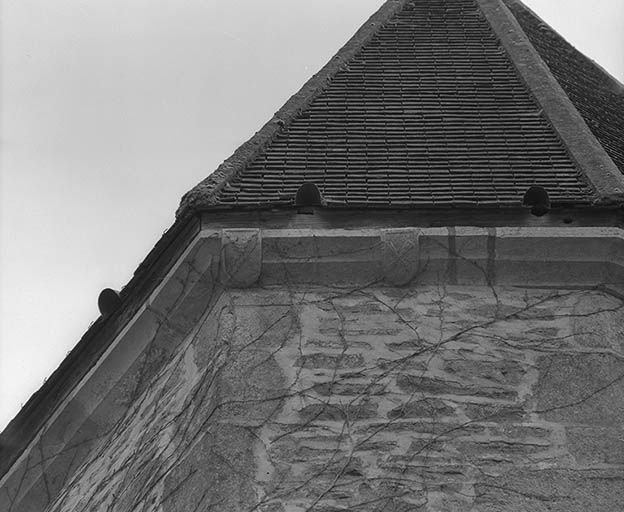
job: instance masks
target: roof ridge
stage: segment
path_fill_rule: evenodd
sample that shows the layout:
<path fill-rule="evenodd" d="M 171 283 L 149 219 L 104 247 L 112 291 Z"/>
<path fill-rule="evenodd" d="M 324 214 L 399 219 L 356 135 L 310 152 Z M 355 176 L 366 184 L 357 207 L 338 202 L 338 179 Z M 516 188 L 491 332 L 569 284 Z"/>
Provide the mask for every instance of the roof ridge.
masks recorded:
<path fill-rule="evenodd" d="M 322 92 L 331 80 L 361 49 L 389 19 L 403 8 L 410 0 L 387 0 L 384 4 L 371 16 L 322 68 L 309 79 L 273 116 L 263 127 L 244 143 L 211 174 L 186 193 L 182 198 L 176 214 L 176 218 L 182 218 L 190 214 L 199 207 L 213 205 L 219 191 L 266 147 L 285 125 L 286 126 L 308 105 Z"/>
<path fill-rule="evenodd" d="M 510 60 L 543 110 L 550 123 L 559 136 L 581 172 L 596 193 L 595 204 L 606 204 L 621 203 L 624 198 L 624 177 L 589 127 L 533 44 L 514 15 L 503 0 L 477 0 L 485 16 L 510 57 Z M 521 3 L 516 0 L 511 1 Z"/>

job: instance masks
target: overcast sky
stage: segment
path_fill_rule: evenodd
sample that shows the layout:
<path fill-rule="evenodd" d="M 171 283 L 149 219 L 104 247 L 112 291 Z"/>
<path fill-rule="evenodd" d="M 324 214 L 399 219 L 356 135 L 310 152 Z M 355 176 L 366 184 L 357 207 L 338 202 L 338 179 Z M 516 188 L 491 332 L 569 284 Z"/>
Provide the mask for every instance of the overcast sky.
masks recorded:
<path fill-rule="evenodd" d="M 1 5 L 2 69 L 1 109 L 0 324 L 0 430 L 7 424 L 97 317 L 97 295 L 103 287 L 121 288 L 173 219 L 180 197 L 252 135 L 354 32 L 384 0 L 98 0 L 3 0 Z M 525 0 L 532 8 L 576 46 L 624 82 L 624 0 Z"/>

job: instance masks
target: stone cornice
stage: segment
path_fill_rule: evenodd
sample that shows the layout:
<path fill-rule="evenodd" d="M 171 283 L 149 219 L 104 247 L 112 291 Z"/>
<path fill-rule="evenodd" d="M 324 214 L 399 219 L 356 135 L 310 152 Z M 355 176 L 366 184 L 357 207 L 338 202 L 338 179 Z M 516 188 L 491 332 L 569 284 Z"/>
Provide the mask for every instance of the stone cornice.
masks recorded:
<path fill-rule="evenodd" d="M 378 284 L 396 286 L 438 283 L 480 285 L 621 286 L 624 278 L 624 230 L 619 228 L 575 227 L 458 227 L 433 228 L 411 227 L 363 229 L 262 229 L 236 228 L 220 230 L 205 229 L 200 236 L 213 236 L 222 239 L 222 268 L 228 268 L 226 285 L 236 283 L 242 286 L 304 283 L 343 286 Z"/>

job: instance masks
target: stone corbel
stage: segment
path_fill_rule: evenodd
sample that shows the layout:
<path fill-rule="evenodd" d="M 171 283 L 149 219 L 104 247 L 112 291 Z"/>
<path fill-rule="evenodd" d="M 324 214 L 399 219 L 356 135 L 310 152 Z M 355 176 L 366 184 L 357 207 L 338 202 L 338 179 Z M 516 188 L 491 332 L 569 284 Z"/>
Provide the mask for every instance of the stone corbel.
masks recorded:
<path fill-rule="evenodd" d="M 419 267 L 419 239 L 420 229 L 414 228 L 397 228 L 393 229 L 381 229 L 382 255 L 382 269 L 384 278 L 387 283 L 397 286 L 402 286 L 407 284 L 415 278 Z"/>
<path fill-rule="evenodd" d="M 243 288 L 251 286 L 259 279 L 262 267 L 262 241 L 260 229 L 228 229 L 222 231 L 221 276 L 221 281 L 223 285 L 234 288 Z"/>

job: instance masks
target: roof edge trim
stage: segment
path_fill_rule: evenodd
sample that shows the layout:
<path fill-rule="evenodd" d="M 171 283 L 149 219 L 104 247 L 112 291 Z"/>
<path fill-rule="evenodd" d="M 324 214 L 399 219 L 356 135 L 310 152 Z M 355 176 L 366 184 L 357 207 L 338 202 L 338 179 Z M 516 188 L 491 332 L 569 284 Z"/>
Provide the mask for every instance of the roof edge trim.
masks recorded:
<path fill-rule="evenodd" d="M 79 340 L 54 371 L 34 393 L 0 433 L 0 480 L 33 437 L 48 420 L 58 404 L 67 397 L 73 388 L 73 382 L 82 378 L 108 348 L 111 341 L 124 329 L 128 322 L 142 306 L 145 300 L 160 284 L 175 262 L 201 229 L 201 221 L 199 215 L 184 221 L 176 221 L 161 237 L 135 271 L 131 279 L 121 290 L 122 305 L 108 318 L 98 317 L 89 327 Z"/>
<path fill-rule="evenodd" d="M 502 0 L 476 0 L 489 23 L 521 76 L 541 107 L 544 113 L 579 167 L 583 175 L 596 193 L 595 204 L 621 203 L 624 199 L 624 177 L 591 131 L 580 114 L 552 74 L 548 67 L 532 44 L 517 20 Z"/>
<path fill-rule="evenodd" d="M 244 143 L 210 175 L 199 183 L 183 196 L 176 214 L 177 219 L 185 217 L 200 209 L 214 204 L 218 193 L 230 180 L 241 172 L 273 139 L 281 129 L 291 123 L 301 111 L 309 105 L 315 97 L 322 92 L 329 80 L 347 64 L 374 35 L 383 24 L 402 9 L 409 0 L 387 0 L 357 31 L 323 68 L 311 77 L 298 92 L 293 95 L 256 134 Z"/>

